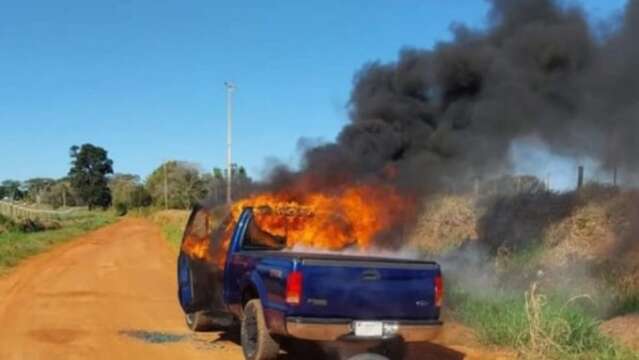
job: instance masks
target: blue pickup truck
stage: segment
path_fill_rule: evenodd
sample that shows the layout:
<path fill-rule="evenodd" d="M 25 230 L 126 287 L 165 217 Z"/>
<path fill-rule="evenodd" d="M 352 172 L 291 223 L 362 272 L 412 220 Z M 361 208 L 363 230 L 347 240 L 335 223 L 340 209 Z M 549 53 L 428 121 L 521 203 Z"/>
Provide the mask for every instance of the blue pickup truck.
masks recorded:
<path fill-rule="evenodd" d="M 207 241 L 208 257 L 195 257 L 181 250 L 178 260 L 178 296 L 189 327 L 197 332 L 211 326 L 222 327 L 241 323 L 241 343 L 246 360 L 276 359 L 281 347 L 295 341 L 316 342 L 387 341 L 418 342 L 431 340 L 441 328 L 440 314 L 443 290 L 442 278 L 439 265 L 433 262 L 371 257 L 291 252 L 285 248 L 286 240 L 269 234 L 257 226 L 252 208 L 245 208 L 234 225 L 230 243 L 223 241 L 228 223 L 223 223 L 217 227 L 212 225 L 210 208 L 198 205 L 192 213 L 185 230 L 184 239 L 191 238 Z M 221 262 L 214 254 L 227 251 Z"/>

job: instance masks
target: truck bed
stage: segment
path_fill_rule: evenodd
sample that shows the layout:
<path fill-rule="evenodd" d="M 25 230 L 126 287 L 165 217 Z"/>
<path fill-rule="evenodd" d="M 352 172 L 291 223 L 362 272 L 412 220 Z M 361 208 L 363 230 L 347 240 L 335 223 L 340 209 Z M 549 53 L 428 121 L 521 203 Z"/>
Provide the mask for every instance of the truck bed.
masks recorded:
<path fill-rule="evenodd" d="M 391 319 L 400 320 L 435 320 L 439 318 L 439 308 L 435 302 L 435 279 L 440 273 L 439 265 L 434 262 L 370 256 L 262 250 L 243 250 L 235 255 L 252 258 L 269 292 L 279 295 L 267 299 L 267 306 L 286 309 L 286 316 L 295 317 L 330 318 L 377 320 Z M 303 297 L 300 305 L 287 307 L 283 303 L 283 290 L 284 282 L 277 276 L 286 277 L 293 271 L 299 271 L 303 277 Z"/>

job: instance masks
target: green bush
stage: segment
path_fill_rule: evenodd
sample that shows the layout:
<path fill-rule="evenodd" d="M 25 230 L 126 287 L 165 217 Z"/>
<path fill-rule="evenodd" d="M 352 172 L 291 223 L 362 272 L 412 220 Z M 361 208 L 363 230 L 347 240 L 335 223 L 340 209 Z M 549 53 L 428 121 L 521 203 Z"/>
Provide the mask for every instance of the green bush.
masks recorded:
<path fill-rule="evenodd" d="M 127 204 L 120 202 L 115 205 L 116 215 L 119 216 L 124 216 L 126 215 L 128 211 L 128 207 Z"/>
<path fill-rule="evenodd" d="M 16 225 L 14 221 L 13 221 L 9 218 L 2 215 L 0 215 L 0 228 L 6 229 L 5 230 L 5 232 L 8 231 L 15 229 Z"/>
<path fill-rule="evenodd" d="M 21 221 L 20 221 L 18 225 L 18 230 L 24 233 L 28 233 L 44 231 L 46 228 L 44 224 L 40 221 L 37 219 L 26 219 Z"/>

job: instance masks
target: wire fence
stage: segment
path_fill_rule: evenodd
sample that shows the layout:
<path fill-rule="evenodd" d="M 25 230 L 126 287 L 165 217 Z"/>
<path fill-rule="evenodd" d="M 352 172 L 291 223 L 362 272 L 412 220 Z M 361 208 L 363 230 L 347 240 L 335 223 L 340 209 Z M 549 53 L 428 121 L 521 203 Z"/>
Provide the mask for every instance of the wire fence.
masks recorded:
<path fill-rule="evenodd" d="M 0 214 L 13 220 L 28 219 L 64 219 L 72 216 L 82 208 L 72 208 L 61 210 L 40 209 L 21 205 L 16 203 L 5 201 L 0 201 Z"/>

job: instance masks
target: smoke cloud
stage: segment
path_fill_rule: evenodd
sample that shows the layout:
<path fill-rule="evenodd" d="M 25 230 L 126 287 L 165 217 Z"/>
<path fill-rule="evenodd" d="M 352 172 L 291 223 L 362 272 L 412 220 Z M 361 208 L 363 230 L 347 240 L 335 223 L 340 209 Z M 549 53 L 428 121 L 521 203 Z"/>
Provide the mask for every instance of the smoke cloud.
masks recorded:
<path fill-rule="evenodd" d="M 461 186 L 470 186 L 474 178 L 489 178 L 514 169 L 509 150 L 515 140 L 533 136 L 553 153 L 563 157 L 592 158 L 605 170 L 615 167 L 629 174 L 639 173 L 639 164 L 636 160 L 639 131 L 639 49 L 632 38 L 639 33 L 639 0 L 630 0 L 622 16 L 605 31 L 592 29 L 583 10 L 576 6 L 566 6 L 554 0 L 493 0 L 487 28 L 475 29 L 462 25 L 452 25 L 453 41 L 439 43 L 432 49 L 403 49 L 394 63 L 370 62 L 356 72 L 349 105 L 350 121 L 341 131 L 335 142 L 306 148 L 299 173 L 278 166 L 270 176 L 274 187 L 291 186 L 300 175 L 313 180 L 304 182 L 307 187 L 324 188 L 347 182 L 377 181 L 392 182 L 408 193 L 418 195 L 448 189 L 451 183 Z"/>

